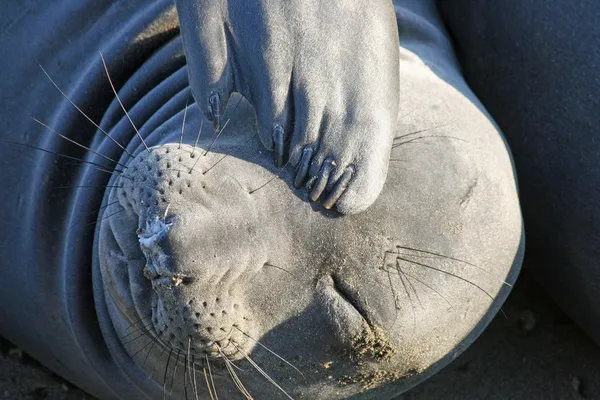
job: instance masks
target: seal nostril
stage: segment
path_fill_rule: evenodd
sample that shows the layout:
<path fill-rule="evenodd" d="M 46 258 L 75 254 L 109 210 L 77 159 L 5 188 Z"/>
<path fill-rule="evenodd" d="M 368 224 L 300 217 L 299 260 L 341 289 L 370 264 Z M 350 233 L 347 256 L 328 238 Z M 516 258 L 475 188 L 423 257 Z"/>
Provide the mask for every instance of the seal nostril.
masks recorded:
<path fill-rule="evenodd" d="M 205 300 L 203 303 L 204 308 L 205 307 L 207 307 L 207 303 Z"/>
<path fill-rule="evenodd" d="M 184 285 L 192 284 L 195 280 L 195 278 L 193 277 L 182 277 L 181 279 L 181 283 Z"/>

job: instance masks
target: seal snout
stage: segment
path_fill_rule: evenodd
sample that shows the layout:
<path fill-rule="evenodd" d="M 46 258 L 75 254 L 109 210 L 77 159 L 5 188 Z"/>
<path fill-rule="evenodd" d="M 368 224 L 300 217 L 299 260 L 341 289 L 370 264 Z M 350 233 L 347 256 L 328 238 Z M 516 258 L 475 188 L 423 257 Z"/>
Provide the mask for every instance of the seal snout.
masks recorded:
<path fill-rule="evenodd" d="M 166 345 L 172 348 L 191 353 L 200 356 L 207 356 L 217 358 L 223 355 L 233 359 L 244 357 L 239 351 L 246 352 L 247 342 L 248 319 L 245 308 L 233 298 L 213 295 L 197 296 L 198 291 L 173 289 L 178 292 L 172 298 L 157 296 L 153 316 L 153 323 L 159 338 Z"/>

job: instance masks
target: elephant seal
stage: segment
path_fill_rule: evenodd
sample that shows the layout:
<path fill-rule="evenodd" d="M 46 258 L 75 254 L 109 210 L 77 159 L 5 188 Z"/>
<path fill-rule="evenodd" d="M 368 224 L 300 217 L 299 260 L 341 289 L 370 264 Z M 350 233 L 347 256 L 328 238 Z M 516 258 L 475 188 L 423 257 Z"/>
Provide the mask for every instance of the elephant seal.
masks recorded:
<path fill-rule="evenodd" d="M 600 37 L 600 4 L 594 1 L 584 1 L 574 8 L 566 1 L 504 1 L 500 3 L 460 0 L 449 4 L 439 1 L 440 9 L 457 44 L 466 79 L 504 132 L 513 152 L 521 186 L 520 196 L 528 237 L 527 264 L 538 280 L 563 310 L 581 326 L 596 343 L 600 345 L 600 267 L 600 247 L 597 242 L 600 235 L 600 126 L 599 108 L 600 77 L 598 73 Z"/>
<path fill-rule="evenodd" d="M 343 216 L 309 200 L 307 191 L 295 188 L 296 170 L 288 165 L 277 169 L 254 131 L 254 111 L 241 97 L 233 99 L 222 129 L 214 133 L 190 99 L 186 67 L 174 7 L 166 1 L 127 3 L 66 1 L 60 5 L 28 4 L 18 13 L 3 13 L 10 34 L 2 38 L 2 72 L 3 113 L 7 118 L 1 147 L 5 166 L 0 173 L 7 191 L 1 198 L 2 248 L 1 333 L 49 368 L 99 398 L 391 398 L 426 379 L 461 353 L 482 331 L 501 306 L 517 276 L 523 253 L 522 224 L 510 155 L 501 134 L 462 79 L 449 42 L 431 3 L 403 1 L 395 3 L 401 38 L 401 114 L 394 137 L 388 177 L 379 197 L 365 212 Z M 41 62 L 48 77 L 34 65 L 10 65 L 8 55 L 17 48 Z M 96 50 L 104 55 L 110 80 Z"/>

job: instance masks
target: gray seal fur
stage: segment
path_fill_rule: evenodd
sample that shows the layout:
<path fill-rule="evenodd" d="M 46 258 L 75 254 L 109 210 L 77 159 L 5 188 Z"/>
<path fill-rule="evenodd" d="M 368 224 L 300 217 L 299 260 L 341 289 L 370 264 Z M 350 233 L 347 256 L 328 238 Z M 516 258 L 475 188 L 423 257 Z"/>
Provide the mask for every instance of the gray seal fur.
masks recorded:
<path fill-rule="evenodd" d="M 29 47 L 63 90 L 126 150 L 121 149 L 70 106 L 39 71 L 23 71 L 2 63 L 10 78 L 2 82 L 4 93 L 19 93 L 2 108 L 8 119 L 7 138 L 103 165 L 69 165 L 71 161 L 3 142 L 7 168 L 0 172 L 10 191 L 2 200 L 0 211 L 5 222 L 3 251 L 1 304 L 19 306 L 2 308 L 2 333 L 53 370 L 100 398 L 159 398 L 166 393 L 181 397 L 193 395 L 190 374 L 201 380 L 202 363 L 184 363 L 187 354 L 208 356 L 221 397 L 239 396 L 215 341 L 242 372 L 232 367 L 255 398 L 272 397 L 283 393 L 255 370 L 241 353 L 247 354 L 291 396 L 335 398 L 391 398 L 418 383 L 452 360 L 477 337 L 500 307 L 518 273 L 523 251 L 522 226 L 511 160 L 501 134 L 462 79 L 441 25 L 428 5 L 396 4 L 402 40 L 400 115 L 391 156 L 392 166 L 380 196 L 366 212 L 344 217 L 308 201 L 306 191 L 294 189 L 293 168 L 277 169 L 252 128 L 254 112 L 246 102 L 230 109 L 228 129 L 212 144 L 209 129 L 194 146 L 202 116 L 192 104 L 184 111 L 189 92 L 184 59 L 173 8 L 159 1 L 135 8 L 108 2 L 97 4 L 99 17 L 93 22 L 82 19 L 68 28 L 84 33 L 74 44 L 63 41 L 59 27 L 71 18 L 39 5 L 29 22 L 17 26 L 3 49 L 20 48 L 33 34 L 28 23 L 46 22 L 36 32 L 48 41 Z M 32 126 L 25 111 L 94 150 L 119 161 L 121 167 Z M 121 99 L 151 152 L 146 150 L 109 89 L 96 49 L 102 50 Z M 255 342 L 259 341 L 299 369 L 301 374 Z M 202 159 L 189 174 L 195 150 Z M 185 114 L 184 143 L 178 144 Z M 235 323 L 246 335 L 227 330 Z M 234 339 L 238 349 L 218 342 Z M 227 337 L 213 335 L 225 327 Z M 108 44 L 103 34 L 115 32 Z M 207 397 L 206 386 L 202 385 L 200 396 Z M 75 186 L 60 191 L 55 186 Z"/>

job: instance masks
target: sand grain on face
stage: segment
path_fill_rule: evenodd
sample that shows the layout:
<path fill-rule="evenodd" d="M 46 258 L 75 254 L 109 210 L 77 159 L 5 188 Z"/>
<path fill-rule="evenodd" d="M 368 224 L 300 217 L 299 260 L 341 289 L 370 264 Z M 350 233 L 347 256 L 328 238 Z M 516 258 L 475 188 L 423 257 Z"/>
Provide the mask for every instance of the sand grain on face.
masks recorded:
<path fill-rule="evenodd" d="M 368 358 L 377 361 L 388 361 L 395 353 L 395 351 L 390 344 L 383 330 L 376 326 L 370 326 L 365 322 L 363 322 L 362 331 L 352 339 L 350 351 L 352 359 Z"/>

